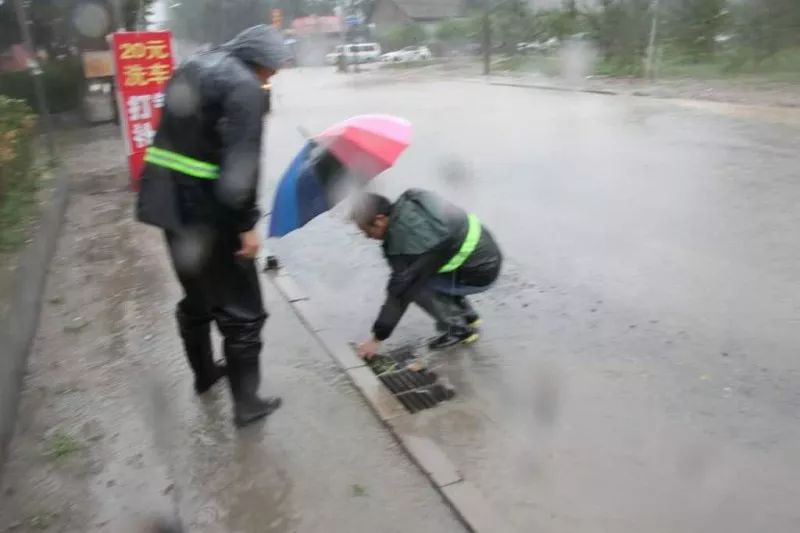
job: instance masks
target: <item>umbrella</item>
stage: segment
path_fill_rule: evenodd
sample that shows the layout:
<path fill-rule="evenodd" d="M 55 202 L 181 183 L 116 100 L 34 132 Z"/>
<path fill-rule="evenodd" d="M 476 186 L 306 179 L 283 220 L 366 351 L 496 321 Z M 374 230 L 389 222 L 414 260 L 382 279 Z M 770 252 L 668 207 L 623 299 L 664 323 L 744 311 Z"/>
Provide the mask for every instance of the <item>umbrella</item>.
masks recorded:
<path fill-rule="evenodd" d="M 386 115 L 365 115 L 352 118 L 328 128 L 308 142 L 295 157 L 280 180 L 274 200 L 268 236 L 281 237 L 302 226 L 343 199 L 345 187 L 352 185 L 363 186 L 371 179 L 392 166 L 408 145 L 411 137 L 411 125 L 406 120 Z"/>

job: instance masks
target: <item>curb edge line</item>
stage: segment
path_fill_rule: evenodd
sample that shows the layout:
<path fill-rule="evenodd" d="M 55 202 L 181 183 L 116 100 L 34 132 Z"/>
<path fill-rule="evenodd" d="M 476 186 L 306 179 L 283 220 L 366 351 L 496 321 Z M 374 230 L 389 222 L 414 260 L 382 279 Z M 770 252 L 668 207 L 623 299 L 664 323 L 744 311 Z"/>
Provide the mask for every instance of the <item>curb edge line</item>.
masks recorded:
<path fill-rule="evenodd" d="M 395 442 L 417 468 L 421 472 L 451 509 L 456 516 L 468 530 L 477 533 L 496 533 L 510 531 L 507 525 L 499 523 L 492 525 L 491 529 L 479 526 L 472 518 L 472 510 L 462 505 L 444 489 L 450 489 L 456 485 L 471 486 L 473 485 L 461 475 L 459 480 L 441 485 L 437 484 L 433 477 L 423 466 L 423 462 L 406 444 L 390 422 L 401 415 L 383 417 L 384 408 L 379 405 L 374 397 L 356 384 L 350 374 L 351 369 L 345 368 L 333 354 L 332 349 L 319 334 L 326 328 L 316 329 L 311 318 L 302 314 L 295 304 L 301 302 L 310 305 L 310 297 L 297 301 L 292 301 L 275 280 L 273 276 L 264 275 L 287 303 L 291 306 L 292 310 L 300 320 L 303 326 L 347 377 L 353 387 L 359 392 L 374 414 L 388 431 Z M 381 381 L 376 379 L 378 385 L 400 405 Z M 481 505 L 487 509 L 491 508 L 484 497 L 480 495 Z M 448 457 L 437 443 L 432 443 L 443 457 Z M 291 278 L 283 266 L 281 276 Z"/>

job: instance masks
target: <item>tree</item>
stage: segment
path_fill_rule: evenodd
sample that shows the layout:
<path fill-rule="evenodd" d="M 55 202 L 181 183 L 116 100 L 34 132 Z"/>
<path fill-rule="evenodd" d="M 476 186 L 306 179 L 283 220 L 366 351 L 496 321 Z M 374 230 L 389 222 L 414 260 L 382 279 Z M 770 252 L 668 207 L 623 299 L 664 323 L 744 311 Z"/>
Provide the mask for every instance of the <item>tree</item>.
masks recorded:
<path fill-rule="evenodd" d="M 37 47 L 47 50 L 51 57 L 67 53 L 72 45 L 93 48 L 102 48 L 106 46 L 105 35 L 115 29 L 114 18 L 115 14 L 114 3 L 119 6 L 120 23 L 126 30 L 134 30 L 141 18 L 155 0 L 80 0 L 30 0 L 23 2 L 30 25 L 33 39 Z M 0 49 L 20 41 L 12 0 L 6 0 L 0 6 Z M 96 35 L 84 35 L 75 25 L 75 15 L 81 9 L 91 5 L 96 6 L 100 13 L 105 13 L 104 24 L 97 27 Z"/>
<path fill-rule="evenodd" d="M 597 44 L 601 54 L 605 60 L 613 63 L 632 74 L 640 73 L 643 65 L 642 60 L 647 46 L 653 14 L 650 0 L 600 0 L 599 10 L 587 13 L 586 19 L 591 34 Z"/>
<path fill-rule="evenodd" d="M 270 14 L 268 1 L 262 0 L 192 0 L 181 2 L 169 11 L 169 27 L 177 38 L 198 43 L 209 43 L 213 45 L 217 45 L 230 39 L 244 29 L 259 23 L 268 23 Z"/>
<path fill-rule="evenodd" d="M 337 4 L 337 0 L 304 0 L 299 2 L 303 13 L 307 16 L 313 15 L 320 16 L 330 15 L 334 14 Z"/>
<path fill-rule="evenodd" d="M 335 13 L 335 9 L 338 4 L 337 0 L 275 0 L 274 7 L 282 10 L 284 15 L 284 20 L 290 21 L 297 18 L 315 15 L 318 16 L 331 15 Z"/>
<path fill-rule="evenodd" d="M 555 37 L 562 40 L 580 32 L 581 28 L 581 22 L 580 13 L 567 10 L 554 9 L 537 12 L 533 16 L 533 30 L 537 39 Z"/>
<path fill-rule="evenodd" d="M 448 19 L 439 24 L 436 30 L 436 38 L 441 42 L 452 45 L 463 45 L 478 41 L 480 36 L 480 27 L 478 19 Z"/>
<path fill-rule="evenodd" d="M 563 0 L 562 4 L 563 6 L 563 11 L 571 18 L 575 19 L 578 17 L 579 13 L 576 0 Z"/>
<path fill-rule="evenodd" d="M 753 60 L 757 65 L 773 56 L 783 49 L 789 46 L 800 44 L 800 7 L 795 0 L 749 0 L 732 6 L 733 24 L 736 34 L 740 37 L 742 45 L 751 51 Z"/>
<path fill-rule="evenodd" d="M 391 29 L 380 37 L 380 42 L 383 49 L 388 50 L 396 50 L 405 47 L 425 43 L 427 39 L 427 35 L 424 28 L 420 24 L 414 23 L 408 23 Z"/>
<path fill-rule="evenodd" d="M 511 54 L 517 53 L 517 43 L 529 40 L 535 36 L 533 17 L 527 2 L 523 0 L 503 0 L 494 8 L 492 19 L 493 33 L 498 36 L 507 52 Z"/>
<path fill-rule="evenodd" d="M 4 50 L 10 46 L 21 41 L 16 16 L 14 11 L 13 4 L 7 0 L 0 6 L 0 50 Z"/>
<path fill-rule="evenodd" d="M 715 50 L 715 39 L 721 33 L 727 19 L 726 0 L 675 0 L 666 8 L 664 29 L 668 37 L 673 41 L 675 45 L 689 53 L 693 61 L 699 61 L 713 55 Z"/>

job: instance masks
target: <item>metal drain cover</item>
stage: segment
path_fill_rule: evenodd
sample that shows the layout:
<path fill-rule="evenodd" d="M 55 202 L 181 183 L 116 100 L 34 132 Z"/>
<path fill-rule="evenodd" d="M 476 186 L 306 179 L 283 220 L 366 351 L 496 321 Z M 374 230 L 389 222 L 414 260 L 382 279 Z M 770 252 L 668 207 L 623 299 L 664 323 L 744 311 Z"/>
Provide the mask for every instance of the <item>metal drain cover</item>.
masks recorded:
<path fill-rule="evenodd" d="M 436 373 L 426 369 L 423 361 L 415 356 L 413 348 L 402 348 L 371 358 L 368 364 L 373 371 L 384 384 L 409 412 L 414 413 L 421 410 L 435 407 L 439 402 L 451 399 L 455 394 L 454 389 L 448 384 L 439 379 Z"/>

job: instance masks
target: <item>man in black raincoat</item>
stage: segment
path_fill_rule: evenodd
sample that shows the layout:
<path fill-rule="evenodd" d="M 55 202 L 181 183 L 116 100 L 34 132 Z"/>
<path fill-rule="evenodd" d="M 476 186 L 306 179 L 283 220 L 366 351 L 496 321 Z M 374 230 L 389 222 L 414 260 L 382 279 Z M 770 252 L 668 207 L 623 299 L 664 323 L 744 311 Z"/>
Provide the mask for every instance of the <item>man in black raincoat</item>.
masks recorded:
<path fill-rule="evenodd" d="M 137 209 L 138 220 L 164 229 L 173 265 L 185 295 L 177 307 L 177 321 L 189 363 L 194 373 L 196 393 L 202 394 L 227 373 L 234 402 L 235 423 L 242 426 L 268 415 L 280 405 L 280 398 L 257 396 L 260 382 L 259 357 L 262 345 L 261 330 L 267 316 L 262 300 L 255 262 L 261 241 L 254 228 L 260 216 L 256 203 L 265 97 L 264 88 L 288 56 L 281 35 L 273 28 L 262 25 L 249 28 L 219 48 L 197 54 L 179 66 L 168 85 L 162 117 L 153 145 L 147 149 Z M 213 320 L 224 338 L 225 366 L 214 361 L 209 326 Z"/>
<path fill-rule="evenodd" d="M 477 340 L 478 315 L 465 296 L 486 291 L 498 277 L 502 264 L 502 255 L 492 235 L 477 218 L 428 191 L 413 189 L 402 194 L 394 204 L 384 197 L 373 194 L 366 194 L 356 202 L 352 212 L 353 219 L 367 237 L 383 241 L 382 249 L 392 271 L 387 288 L 385 301 L 373 326 L 372 338 L 359 346 L 359 355 L 368 358 L 376 354 L 382 341 L 389 337 L 410 303 L 414 302 L 434 318 L 440 335 L 429 343 L 433 350 Z"/>

